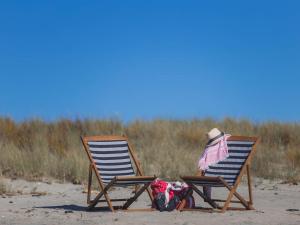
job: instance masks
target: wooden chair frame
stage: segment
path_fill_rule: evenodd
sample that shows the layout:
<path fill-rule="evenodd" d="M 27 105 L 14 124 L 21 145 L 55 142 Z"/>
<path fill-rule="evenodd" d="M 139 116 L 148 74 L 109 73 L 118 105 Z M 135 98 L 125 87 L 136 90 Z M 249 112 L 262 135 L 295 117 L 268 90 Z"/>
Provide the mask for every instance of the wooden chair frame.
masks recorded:
<path fill-rule="evenodd" d="M 252 187 L 250 171 L 250 166 L 252 157 L 256 150 L 256 146 L 258 142 L 258 138 L 254 137 L 238 136 L 231 136 L 227 141 L 250 141 L 255 142 L 248 156 L 240 170 L 240 172 L 233 186 L 230 186 L 222 177 L 198 176 L 181 176 L 181 179 L 187 183 L 192 188 L 187 193 L 185 197 L 188 197 L 194 191 L 206 202 L 212 207 L 210 208 L 202 208 L 184 209 L 184 200 L 181 204 L 178 209 L 181 211 L 193 210 L 198 211 L 206 211 L 211 212 L 216 211 L 224 213 L 227 210 L 254 210 L 253 204 Z M 191 180 L 196 181 L 205 181 L 220 184 L 227 189 L 228 189 L 229 193 L 226 199 L 213 199 L 208 197 L 201 191 L 198 188 Z M 245 173 L 247 174 L 248 191 L 249 199 L 248 201 L 240 195 L 237 191 L 238 186 L 240 183 L 242 178 Z M 239 207 L 229 207 L 229 203 L 239 203 L 243 205 L 243 208 Z M 216 202 L 224 202 L 224 206 L 221 206 Z M 238 200 L 232 200 L 234 195 Z"/>
<path fill-rule="evenodd" d="M 130 144 L 127 137 L 123 136 L 91 136 L 87 137 L 81 137 L 82 142 L 85 150 L 88 156 L 90 162 L 89 169 L 88 186 L 87 199 L 88 209 L 90 210 L 94 208 L 98 202 L 106 202 L 109 209 L 113 212 L 116 210 L 139 211 L 150 211 L 155 210 L 151 208 L 141 209 L 128 209 L 135 200 L 146 190 L 152 203 L 153 197 L 151 191 L 149 187 L 151 183 L 157 176 L 144 176 L 141 168 L 140 163 L 135 156 L 133 148 Z M 128 148 L 129 154 L 136 168 L 136 176 L 126 176 L 114 177 L 106 186 L 102 181 L 101 177 L 94 161 L 89 151 L 88 142 L 92 141 L 126 141 L 128 144 Z M 138 181 L 141 180 L 148 180 L 150 181 L 140 187 L 140 185 L 136 185 L 135 190 L 135 194 L 133 197 L 126 199 L 114 199 L 110 198 L 108 193 L 109 189 L 113 187 L 117 181 Z M 93 200 L 91 197 L 91 190 L 93 171 L 96 176 L 99 185 L 100 191 Z M 116 201 L 121 202 L 126 202 L 121 206 L 113 206 L 112 203 Z M 100 200 L 102 196 L 104 196 L 105 200 Z"/>

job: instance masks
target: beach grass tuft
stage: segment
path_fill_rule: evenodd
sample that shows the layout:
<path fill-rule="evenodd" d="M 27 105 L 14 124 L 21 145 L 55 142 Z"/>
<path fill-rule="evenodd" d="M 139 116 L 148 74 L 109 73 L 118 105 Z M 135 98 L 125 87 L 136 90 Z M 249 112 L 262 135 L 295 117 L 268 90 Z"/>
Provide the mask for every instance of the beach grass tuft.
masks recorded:
<path fill-rule="evenodd" d="M 243 119 L 239 120 L 230 118 L 219 120 L 210 119 L 176 120 L 157 119 L 149 121 L 138 120 L 126 123 L 116 119 L 100 120 L 87 119 L 83 120 L 76 120 L 62 119 L 52 122 L 47 122 L 37 119 L 17 122 L 9 118 L 1 118 L 0 119 L 0 176 L 11 177 L 20 177 L 31 180 L 37 180 L 48 176 L 62 181 L 81 182 L 86 182 L 88 171 L 88 161 L 82 146 L 80 138 L 81 135 L 126 135 L 136 150 L 145 174 L 154 174 L 162 178 L 173 179 L 178 179 L 179 175 L 190 174 L 195 174 L 198 159 L 204 148 L 206 141 L 205 133 L 214 127 L 234 135 L 256 136 L 260 138 L 257 151 L 253 160 L 252 171 L 256 176 L 271 179 L 300 180 L 300 124 L 272 122 L 256 123 Z"/>

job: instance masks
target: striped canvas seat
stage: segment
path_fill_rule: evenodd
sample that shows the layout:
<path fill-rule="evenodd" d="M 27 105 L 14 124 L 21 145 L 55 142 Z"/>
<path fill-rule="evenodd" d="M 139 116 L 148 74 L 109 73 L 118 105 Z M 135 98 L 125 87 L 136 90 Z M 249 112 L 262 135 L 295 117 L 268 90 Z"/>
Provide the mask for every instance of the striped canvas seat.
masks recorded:
<path fill-rule="evenodd" d="M 145 183 L 150 181 L 146 179 L 143 181 L 139 180 L 133 181 L 135 180 L 126 181 L 125 177 L 131 176 L 135 176 L 135 173 L 132 164 L 128 149 L 128 145 L 127 141 L 123 140 L 116 140 L 114 141 L 92 141 L 88 142 L 88 145 L 91 156 L 96 165 L 97 169 L 104 184 L 108 184 L 113 179 L 116 177 L 121 178 L 123 177 L 123 179 L 116 181 L 116 184 L 121 185 L 134 185 L 137 183 L 142 184 L 140 183 Z"/>
<path fill-rule="evenodd" d="M 240 173 L 241 169 L 249 155 L 251 151 L 254 144 L 254 142 L 252 141 L 227 141 L 228 150 L 229 154 L 229 157 L 213 165 L 209 166 L 209 167 L 205 172 L 205 176 L 216 177 L 222 177 L 229 185 L 233 185 L 235 183 L 236 179 Z M 222 184 L 218 185 L 219 184 L 216 184 L 212 186 L 223 186 Z M 202 183 L 205 184 L 210 185 L 210 183 L 205 182 L 207 183 Z"/>
<path fill-rule="evenodd" d="M 229 154 L 227 158 L 212 165 L 206 170 L 204 176 L 181 176 L 182 179 L 206 202 L 212 207 L 208 210 L 221 210 L 221 212 L 225 212 L 228 209 L 237 209 L 241 210 L 248 209 L 246 210 L 254 209 L 253 207 L 251 183 L 250 172 L 250 163 L 253 155 L 255 151 L 258 138 L 254 137 L 238 136 L 232 136 L 228 138 L 227 143 Z M 215 199 L 201 191 L 197 186 L 222 187 L 226 188 L 229 192 L 226 199 Z M 236 191 L 239 184 L 243 175 L 247 174 L 249 201 L 247 201 Z M 228 205 L 232 203 L 238 203 L 242 204 L 244 208 L 230 207 Z M 184 210 L 184 206 L 182 203 L 179 207 L 179 210 Z M 192 192 L 193 191 L 189 191 L 185 197 L 191 196 Z M 224 202 L 223 206 L 219 206 L 218 202 Z M 234 196 L 239 200 L 231 200 Z"/>

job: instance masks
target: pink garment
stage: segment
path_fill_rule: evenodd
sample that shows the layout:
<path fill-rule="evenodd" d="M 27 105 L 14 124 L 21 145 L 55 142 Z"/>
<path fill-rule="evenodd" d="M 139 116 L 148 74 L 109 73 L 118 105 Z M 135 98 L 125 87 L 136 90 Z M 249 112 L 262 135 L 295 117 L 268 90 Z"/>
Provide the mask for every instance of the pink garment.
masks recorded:
<path fill-rule="evenodd" d="M 209 166 L 223 160 L 229 156 L 228 152 L 227 139 L 231 136 L 228 134 L 223 135 L 225 136 L 220 137 L 220 139 L 217 143 L 209 145 L 206 146 L 204 151 L 202 155 L 200 156 L 198 164 L 198 169 L 204 170 L 208 169 Z"/>
<path fill-rule="evenodd" d="M 163 180 L 161 180 L 157 178 L 151 184 L 152 194 L 155 199 L 159 193 L 164 193 L 165 197 L 165 204 L 166 206 L 169 202 L 169 201 L 173 199 L 175 195 L 180 196 L 181 196 L 186 192 L 189 187 L 186 183 L 177 181 L 178 182 L 167 182 Z"/>

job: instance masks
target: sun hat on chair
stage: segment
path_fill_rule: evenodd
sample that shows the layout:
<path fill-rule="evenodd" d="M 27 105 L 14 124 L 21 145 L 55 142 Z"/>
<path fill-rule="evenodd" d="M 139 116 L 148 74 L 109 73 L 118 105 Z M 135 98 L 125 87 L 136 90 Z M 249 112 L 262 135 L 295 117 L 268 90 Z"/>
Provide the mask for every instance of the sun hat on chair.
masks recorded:
<path fill-rule="evenodd" d="M 211 145 L 217 143 L 220 139 L 220 138 L 224 136 L 224 132 L 222 132 L 218 129 L 216 128 L 214 128 L 208 132 L 207 135 L 209 141 L 208 141 L 207 145 Z"/>

